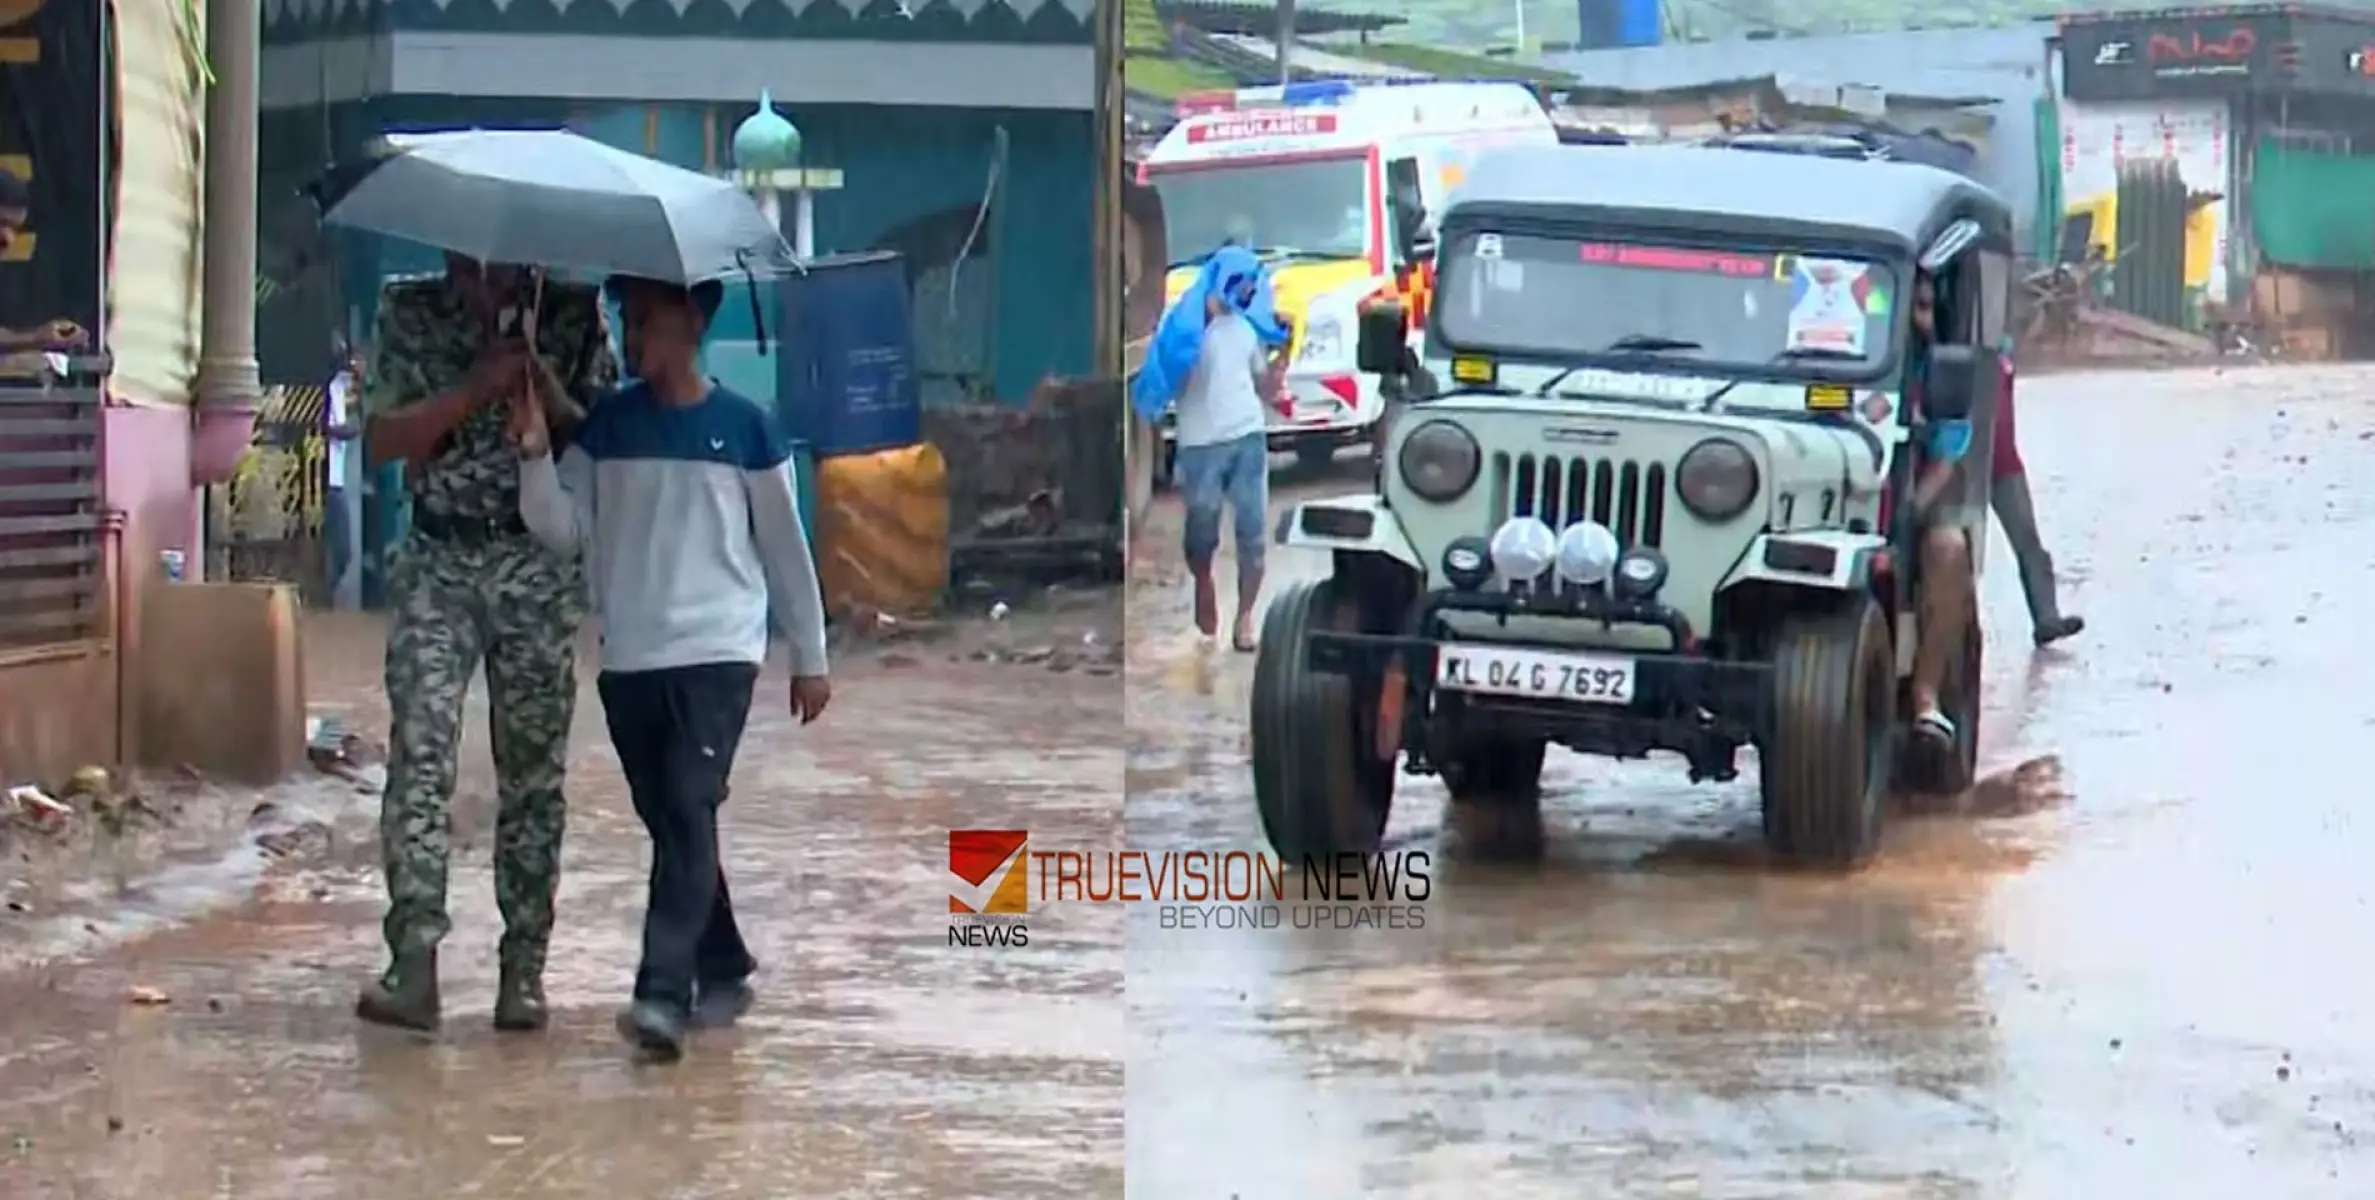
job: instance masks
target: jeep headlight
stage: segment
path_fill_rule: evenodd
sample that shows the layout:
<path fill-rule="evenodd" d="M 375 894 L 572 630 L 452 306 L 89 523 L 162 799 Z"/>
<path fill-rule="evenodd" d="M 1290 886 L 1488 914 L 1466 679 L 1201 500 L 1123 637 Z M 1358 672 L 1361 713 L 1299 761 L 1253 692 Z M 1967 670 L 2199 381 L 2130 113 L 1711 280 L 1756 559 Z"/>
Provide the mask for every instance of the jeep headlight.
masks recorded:
<path fill-rule="evenodd" d="M 1342 323 L 1334 318 L 1318 318 L 1309 322 L 1304 331 L 1296 358 L 1296 362 L 1332 362 L 1342 358 L 1343 334 Z"/>
<path fill-rule="evenodd" d="M 1398 471 L 1405 485 L 1421 498 L 1434 503 L 1448 503 L 1465 494 L 1479 478 L 1482 449 L 1472 434 L 1454 422 L 1439 419 L 1425 422 L 1402 441 L 1398 453 Z"/>
<path fill-rule="evenodd" d="M 1712 523 L 1728 522 L 1745 512 L 1758 494 L 1760 482 L 1756 461 L 1747 449 L 1729 438 L 1715 437 L 1701 441 L 1684 455 L 1676 468 L 1675 485 L 1681 502 L 1695 516 Z"/>

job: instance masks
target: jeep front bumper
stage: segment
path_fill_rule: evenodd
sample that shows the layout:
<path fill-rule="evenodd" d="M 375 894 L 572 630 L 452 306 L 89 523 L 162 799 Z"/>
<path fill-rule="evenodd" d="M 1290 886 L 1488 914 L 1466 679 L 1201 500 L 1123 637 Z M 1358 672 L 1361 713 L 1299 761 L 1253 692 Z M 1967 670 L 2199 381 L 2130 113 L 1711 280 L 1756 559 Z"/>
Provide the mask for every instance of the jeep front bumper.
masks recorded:
<path fill-rule="evenodd" d="M 1413 771 L 1430 772 L 1455 743 L 1479 735 L 1542 738 L 1588 754 L 1631 759 L 1660 750 L 1680 753 L 1690 760 L 1693 778 L 1732 778 L 1732 753 L 1764 731 L 1771 705 L 1771 665 L 1714 659 L 1699 652 L 1692 631 L 1680 612 L 1654 600 L 1618 600 L 1599 593 L 1566 596 L 1440 589 L 1421 597 L 1403 634 L 1312 631 L 1305 650 L 1312 670 L 1351 677 L 1356 687 L 1383 687 L 1396 664 L 1404 684 L 1401 741 Z M 1631 664 L 1630 696 L 1621 702 L 1503 695 L 1438 685 L 1441 655 L 1447 644 L 1624 659 Z M 1670 650 L 1649 652 L 1544 644 L 1474 631 L 1454 632 L 1446 616 L 1484 617 L 1504 631 L 1512 618 L 1574 620 L 1613 630 L 1618 627 L 1661 627 L 1671 636 Z"/>

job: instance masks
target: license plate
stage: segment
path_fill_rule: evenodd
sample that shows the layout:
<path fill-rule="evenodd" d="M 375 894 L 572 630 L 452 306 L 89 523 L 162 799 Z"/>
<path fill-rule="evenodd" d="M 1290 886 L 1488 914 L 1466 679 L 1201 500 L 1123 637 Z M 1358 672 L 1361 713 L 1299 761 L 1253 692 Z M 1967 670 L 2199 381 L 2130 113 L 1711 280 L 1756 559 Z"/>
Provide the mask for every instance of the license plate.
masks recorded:
<path fill-rule="evenodd" d="M 1435 685 L 1448 690 L 1526 698 L 1626 705 L 1633 699 L 1636 663 L 1628 657 L 1552 652 L 1447 643 L 1439 649 Z"/>

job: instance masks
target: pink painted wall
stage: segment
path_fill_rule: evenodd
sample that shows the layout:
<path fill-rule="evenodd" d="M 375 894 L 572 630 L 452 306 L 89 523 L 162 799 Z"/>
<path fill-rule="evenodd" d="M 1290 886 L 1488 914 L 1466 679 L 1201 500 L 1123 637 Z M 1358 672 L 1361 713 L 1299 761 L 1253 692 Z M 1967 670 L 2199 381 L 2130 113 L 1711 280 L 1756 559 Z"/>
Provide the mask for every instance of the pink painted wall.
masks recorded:
<path fill-rule="evenodd" d="M 126 514 L 123 551 L 126 594 L 133 597 L 161 576 L 160 551 L 174 549 L 183 552 L 186 579 L 199 580 L 203 574 L 202 495 L 191 486 L 191 416 L 184 407 L 141 407 L 112 405 L 103 410 L 103 494 L 107 505 Z"/>

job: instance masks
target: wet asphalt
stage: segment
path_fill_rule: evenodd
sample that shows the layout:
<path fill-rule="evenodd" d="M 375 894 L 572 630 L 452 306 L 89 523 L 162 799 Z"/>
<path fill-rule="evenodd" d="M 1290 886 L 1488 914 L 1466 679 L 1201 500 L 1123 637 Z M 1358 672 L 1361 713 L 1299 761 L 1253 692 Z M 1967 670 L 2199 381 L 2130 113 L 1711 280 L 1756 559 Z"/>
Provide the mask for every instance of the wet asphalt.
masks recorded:
<path fill-rule="evenodd" d="M 1260 846 L 1246 775 L 1248 660 L 1193 637 L 1176 573 L 1153 569 L 1131 596 L 1130 680 L 1044 663 L 952 661 L 933 649 L 849 659 L 827 723 L 804 731 L 763 703 L 729 805 L 729 862 L 765 971 L 759 1008 L 672 1069 L 634 1065 L 609 1030 L 631 966 L 645 860 L 589 695 L 581 711 L 551 1032 L 500 1038 L 487 1027 L 495 927 L 481 838 L 456 869 L 445 1033 L 433 1041 L 356 1027 L 348 1006 L 378 957 L 368 786 L 328 780 L 277 795 L 325 847 L 179 867 L 146 880 L 62 890 L 0 929 L 0 1198 L 325 1198 L 1145 1197 L 1154 1200 L 1398 1197 L 2326 1198 L 2375 1196 L 2375 1036 L 2360 1015 L 2372 989 L 2364 774 L 2375 638 L 2357 612 L 2375 577 L 2375 369 L 2302 368 L 2040 377 L 2022 385 L 2024 445 L 2069 605 L 2092 625 L 2066 652 L 2033 653 L 2002 543 L 1984 586 L 1989 647 L 1984 783 L 1952 813 L 1899 819 L 1877 864 L 1851 879 L 1781 874 L 1755 854 L 1753 783 L 1689 786 L 1673 762 L 1614 765 L 1554 753 L 1538 860 L 1487 862 L 1463 848 L 1490 837 L 1423 782 L 1404 781 L 1392 838 L 1441 860 L 1423 931 L 1165 931 L 1149 907 L 1034 910 L 1027 950 L 946 944 L 946 830 L 1026 827 L 1039 845 L 1212 850 Z M 308 633 L 317 696 L 369 729 L 376 628 L 331 622 Z M 475 736 L 460 808 L 484 816 L 490 787 Z M 1304 494 L 1360 485 L 1349 459 L 1334 479 L 1283 478 Z M 1280 578 L 1323 565 L 1277 555 Z"/>
<path fill-rule="evenodd" d="M 1753 781 L 1691 786 L 1674 760 L 1617 765 L 1552 751 L 1539 858 L 1512 866 L 1462 848 L 1509 839 L 1406 776 L 1388 838 L 1442 862 L 1423 931 L 1172 930 L 1139 908 L 1128 926 L 1127 1195 L 1140 1198 L 1699 1196 L 1757 1198 L 2363 1197 L 2375 1194 L 2375 979 L 2364 748 L 2375 740 L 2375 638 L 2362 605 L 2375 574 L 2375 369 L 2307 367 L 2059 375 L 2022 381 L 2023 448 L 2069 607 L 2091 624 L 2067 649 L 2033 652 L 2008 549 L 1997 539 L 1983 587 L 1988 646 L 1982 784 L 1947 813 L 1898 818 L 1877 864 L 1849 879 L 1783 874 L 1758 861 Z M 1156 570 L 1132 597 L 1128 837 L 1141 849 L 1260 845 L 1246 773 L 1249 660 L 1194 637 L 1178 572 Z M 1280 475 L 1289 497 L 1360 486 L 1350 455 L 1330 480 Z M 1273 549 L 1272 582 L 1325 570 L 1326 562 Z M 1164 503 L 1147 544 L 1171 544 L 1178 509 Z"/>
<path fill-rule="evenodd" d="M 454 932 L 444 946 L 445 1030 L 435 1040 L 359 1026 L 350 1013 L 357 987 L 380 965 L 373 788 L 331 779 L 280 789 L 272 803 L 310 814 L 316 854 L 243 851 L 124 885 L 62 890 L 0 930 L 0 948 L 21 965 L 0 974 L 0 1198 L 338 1200 L 503 1197 L 681 1200 L 801 1197 L 1101 1197 L 1121 1194 L 1121 921 L 1092 908 L 1037 931 L 1028 948 L 962 949 L 947 945 L 948 829 L 986 825 L 1089 846 L 1117 841 L 1119 668 L 1025 644 L 1021 662 L 950 661 L 938 645 L 841 656 L 832 711 L 807 730 L 792 724 L 780 671 L 764 677 L 726 812 L 728 871 L 761 967 L 759 1003 L 736 1030 L 698 1037 L 680 1065 L 636 1065 L 611 1028 L 635 958 L 647 857 L 588 687 L 581 699 L 570 780 L 572 819 L 548 988 L 556 1022 L 544 1035 L 499 1035 L 490 1028 L 496 932 L 483 835 L 469 838 L 454 872 Z M 314 698 L 376 733 L 377 625 L 330 618 L 307 628 Z M 459 811 L 483 831 L 491 793 L 481 690 L 474 694 Z M 1115 604 L 1077 619 L 1118 637 Z"/>

